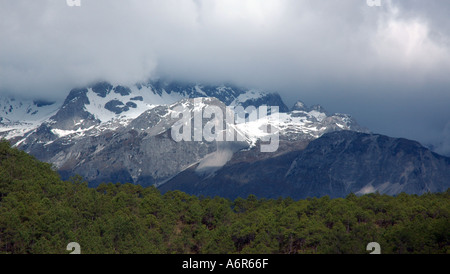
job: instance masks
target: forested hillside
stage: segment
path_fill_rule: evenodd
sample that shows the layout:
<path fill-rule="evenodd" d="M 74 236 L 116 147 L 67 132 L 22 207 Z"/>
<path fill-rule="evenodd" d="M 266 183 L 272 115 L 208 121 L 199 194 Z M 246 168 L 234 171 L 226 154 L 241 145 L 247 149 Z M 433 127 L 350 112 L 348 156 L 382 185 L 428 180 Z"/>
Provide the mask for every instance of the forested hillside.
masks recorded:
<path fill-rule="evenodd" d="M 91 188 L 79 177 L 63 182 L 49 164 L 40 162 L 23 152 L 13 148 L 6 142 L 0 142 L 0 253 L 69 253 L 66 249 L 68 242 L 79 242 L 82 253 L 212 253 L 216 254 L 234 253 L 367 253 L 366 246 L 369 242 L 379 242 L 382 253 L 450 253 L 450 190 L 444 193 L 426 194 L 421 196 L 401 194 L 396 197 L 377 194 L 371 194 L 358 197 L 352 194 L 343 199 L 315 198 L 296 201 L 289 199 L 259 199 L 254 196 L 232 200 L 216 197 L 212 198 L 191 196 L 179 191 L 170 191 L 163 195 L 154 187 L 145 188 L 129 184 L 102 184 L 96 188 Z"/>

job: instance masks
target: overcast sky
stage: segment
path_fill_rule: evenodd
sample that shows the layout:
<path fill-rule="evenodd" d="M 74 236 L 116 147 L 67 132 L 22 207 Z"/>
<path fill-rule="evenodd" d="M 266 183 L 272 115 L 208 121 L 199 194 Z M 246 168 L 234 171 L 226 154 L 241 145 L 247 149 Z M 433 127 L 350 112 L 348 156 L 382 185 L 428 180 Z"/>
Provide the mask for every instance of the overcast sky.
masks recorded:
<path fill-rule="evenodd" d="M 100 79 L 115 83 L 130 84 L 150 78 L 165 77 L 182 80 L 217 83 L 228 82 L 247 87 L 279 92 L 290 108 L 298 98 L 309 105 L 320 104 L 331 112 L 349 113 L 362 125 L 377 133 L 418 140 L 424 144 L 434 144 L 439 152 L 450 154 L 450 15 L 450 3 L 444 0 L 381 0 L 381 6 L 370 7 L 365 0 L 170 0 L 81 0 L 81 7 L 69 7 L 65 0 L 0 0 L 0 92 L 57 99 L 63 99 L 72 87 L 81 86 Z"/>

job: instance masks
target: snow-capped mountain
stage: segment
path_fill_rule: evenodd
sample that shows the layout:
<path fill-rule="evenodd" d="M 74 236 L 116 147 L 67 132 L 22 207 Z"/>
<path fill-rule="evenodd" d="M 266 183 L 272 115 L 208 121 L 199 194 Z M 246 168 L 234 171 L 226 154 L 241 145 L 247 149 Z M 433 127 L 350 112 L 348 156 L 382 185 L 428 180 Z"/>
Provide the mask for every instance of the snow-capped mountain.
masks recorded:
<path fill-rule="evenodd" d="M 9 97 L 0 98 L 0 137 L 10 139 L 19 136 L 21 136 L 27 132 L 37 127 L 46 120 L 56 113 L 61 106 L 61 102 L 50 102 L 42 100 L 26 100 L 19 98 Z"/>
<path fill-rule="evenodd" d="M 53 164 L 65 180 L 76 174 L 83 176 L 92 187 L 104 182 L 127 182 L 147 186 L 152 185 L 159 186 L 162 190 L 179 189 L 195 194 L 200 193 L 234 197 L 244 193 L 257 193 L 269 197 L 283 194 L 290 189 L 298 197 L 302 197 L 297 188 L 302 184 L 315 184 L 314 180 L 305 182 L 305 177 L 317 178 L 318 188 L 300 187 L 315 195 L 331 195 L 329 191 L 342 195 L 361 186 L 360 193 L 374 190 L 390 191 L 409 189 L 408 185 L 399 187 L 393 182 L 384 182 L 401 178 L 406 183 L 411 181 L 415 194 L 427 189 L 436 190 L 446 186 L 440 178 L 450 169 L 450 160 L 423 151 L 419 146 L 411 145 L 400 153 L 397 160 L 388 157 L 389 149 L 395 149 L 394 145 L 385 148 L 382 144 L 370 145 L 374 151 L 366 151 L 363 145 L 359 145 L 360 139 L 343 132 L 370 133 L 366 128 L 360 127 L 350 115 L 336 113 L 332 115 L 319 105 L 309 107 L 299 100 L 290 110 L 284 103 L 279 95 L 258 90 L 238 88 L 230 85 L 208 85 L 174 82 L 155 81 L 131 86 L 115 85 L 105 82 L 71 90 L 64 102 L 22 101 L 11 99 L 2 99 L 0 109 L 0 134 L 16 146 L 43 161 Z M 228 137 L 231 129 L 236 139 L 221 141 L 195 138 L 195 131 L 199 126 L 203 128 L 212 120 L 200 115 L 201 123 L 197 124 L 194 117 L 211 106 L 220 109 L 226 118 L 230 112 L 235 115 L 233 120 L 223 119 L 223 135 Z M 358 165 L 360 160 L 372 165 L 384 157 L 390 162 L 408 166 L 395 169 L 401 176 L 392 176 L 388 171 L 380 169 L 378 173 L 367 177 L 361 176 L 365 185 L 351 183 L 351 179 L 332 173 L 336 168 L 356 176 L 365 170 Z M 438 185 L 432 183 L 429 174 L 417 176 L 417 170 L 409 165 L 410 158 L 404 156 L 412 151 L 427 156 L 411 166 L 438 165 L 442 167 L 442 171 L 430 173 Z M 347 159 L 352 159 L 354 164 L 349 169 L 338 158 L 341 153 L 333 151 L 340 147 L 324 148 L 330 141 L 330 135 L 342 140 L 352 139 L 344 149 Z M 175 141 L 173 128 L 180 120 L 179 112 L 180 108 L 191 114 L 183 124 L 190 124 L 187 135 L 189 140 Z M 320 156 L 314 165 L 320 165 L 321 160 L 339 163 L 334 169 L 325 168 L 307 172 L 305 161 L 313 158 L 315 152 Z M 264 153 L 259 150 L 270 135 L 276 132 L 278 137 L 277 149 L 270 153 Z M 241 113 L 237 110 L 256 110 L 261 106 L 269 106 L 267 113 L 254 119 L 251 113 Z M 339 189 L 323 186 L 335 177 Z M 394 139 L 391 144 L 402 144 Z M 274 111 L 272 106 L 278 108 L 279 112 Z M 219 126 L 216 133 L 222 133 Z M 316 193 L 310 189 L 320 189 Z M 384 168 L 390 165 L 379 165 Z"/>
<path fill-rule="evenodd" d="M 277 93 L 268 93 L 257 90 L 246 90 L 230 86 L 209 86 L 197 84 L 183 84 L 175 82 L 168 83 L 159 81 L 139 84 L 129 87 L 102 82 L 97 83 L 89 87 L 72 89 L 62 105 L 54 103 L 50 104 L 39 103 L 25 106 L 20 101 L 19 106 L 12 107 L 11 115 L 2 118 L 7 121 L 15 121 L 9 125 L 2 125 L 2 130 L 8 133 L 3 135 L 8 139 L 16 138 L 18 145 L 27 145 L 27 147 L 36 143 L 47 143 L 52 142 L 59 138 L 64 138 L 69 140 L 90 135 L 97 135 L 106 130 L 113 130 L 127 125 L 143 113 L 158 106 L 166 106 L 187 98 L 210 97 L 216 98 L 227 105 L 233 107 L 241 106 L 245 108 L 249 106 L 258 107 L 262 105 L 277 106 L 280 112 L 271 124 L 277 128 L 282 136 L 291 139 L 314 139 L 329 131 L 346 129 L 351 130 L 364 131 L 350 116 L 341 114 L 327 115 L 324 111 L 313 109 L 294 109 L 290 112 Z M 260 121 L 256 121 L 237 127 L 247 135 L 252 145 L 263 136 L 259 125 Z M 45 137 L 41 135 L 43 131 L 48 131 Z M 14 120 L 10 119 L 9 116 L 14 116 Z M 13 125 L 17 126 L 11 131 Z M 24 115 L 25 111 L 28 115 Z"/>
<path fill-rule="evenodd" d="M 278 94 L 252 90 L 245 90 L 226 85 L 215 86 L 186 83 L 157 81 L 144 84 L 138 84 L 128 87 L 120 85 L 115 85 L 105 82 L 100 82 L 88 87 L 72 89 L 64 102 L 23 101 L 7 98 L 3 99 L 0 106 L 2 111 L 0 115 L 0 136 L 20 144 L 26 141 L 31 132 L 36 132 L 41 124 L 49 128 L 53 136 L 48 135 L 48 141 L 52 141 L 57 138 L 69 136 L 83 136 L 88 130 L 112 130 L 125 125 L 146 111 L 157 106 L 172 104 L 182 99 L 201 97 L 214 97 L 233 106 L 241 105 L 246 106 L 252 104 L 258 106 L 262 104 L 270 104 L 278 106 L 282 111 L 287 109 Z M 42 142 L 42 139 L 33 141 Z"/>
<path fill-rule="evenodd" d="M 312 140 L 318 138 L 328 132 L 343 130 L 349 130 L 361 132 L 369 132 L 368 130 L 358 125 L 354 119 L 350 115 L 337 113 L 330 115 L 320 106 L 318 106 L 311 108 L 305 108 L 301 110 L 294 108 L 288 112 L 281 112 L 273 115 L 269 115 L 267 119 L 267 123 L 277 129 L 282 139 L 291 141 L 302 140 Z M 250 138 L 253 144 L 266 134 L 263 130 L 262 123 L 266 123 L 266 121 L 260 119 L 236 126 Z M 302 102 L 298 101 L 296 105 Z"/>
<path fill-rule="evenodd" d="M 124 181 L 146 185 L 162 183 L 191 165 L 201 163 L 197 171 L 216 170 L 227 163 L 238 150 L 254 148 L 265 135 L 263 124 L 267 122 L 278 132 L 281 140 L 294 141 L 298 140 L 309 141 L 319 137 L 326 132 L 338 130 L 349 130 L 364 131 L 350 116 L 340 114 L 330 115 L 318 108 L 294 109 L 290 111 L 277 93 L 269 93 L 259 90 L 238 88 L 230 85 L 208 85 L 174 82 L 155 81 L 144 84 L 137 84 L 132 86 L 114 85 L 107 82 L 100 82 L 87 87 L 72 89 L 62 104 L 36 104 L 29 112 L 30 116 L 36 107 L 42 114 L 38 119 L 32 120 L 27 116 L 15 116 L 20 125 L 29 125 L 28 130 L 9 132 L 7 137 L 17 146 L 42 160 L 53 164 L 65 178 L 75 174 L 80 174 L 94 184 L 104 181 Z M 225 111 L 240 106 L 244 108 L 251 106 L 257 108 L 263 105 L 278 107 L 280 113 L 269 113 L 265 118 L 231 125 L 238 135 L 244 136 L 243 142 L 230 142 L 226 143 L 214 142 L 194 142 L 176 143 L 170 136 L 170 128 L 177 121 L 168 114 L 181 104 L 192 112 L 196 107 L 193 98 L 204 98 L 202 106 L 217 105 Z"/>

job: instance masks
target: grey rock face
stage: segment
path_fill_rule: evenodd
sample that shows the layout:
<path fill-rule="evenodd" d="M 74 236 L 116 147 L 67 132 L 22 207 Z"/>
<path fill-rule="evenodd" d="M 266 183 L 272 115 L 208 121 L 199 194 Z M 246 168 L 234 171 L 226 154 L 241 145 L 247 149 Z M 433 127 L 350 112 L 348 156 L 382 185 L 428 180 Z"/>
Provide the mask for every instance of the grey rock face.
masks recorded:
<path fill-rule="evenodd" d="M 133 96 L 128 88 L 120 86 L 114 87 L 108 83 L 102 82 L 87 88 L 72 90 L 59 111 L 46 122 L 25 137 L 20 144 L 20 148 L 34 155 L 39 159 L 54 164 L 64 179 L 76 174 L 82 175 L 93 187 L 102 182 L 128 182 L 144 185 L 160 185 L 169 180 L 183 170 L 192 166 L 196 166 L 194 171 L 201 176 L 211 176 L 218 172 L 229 160 L 236 161 L 236 157 L 247 158 L 255 148 L 249 150 L 239 151 L 250 147 L 248 142 L 207 142 L 203 140 L 199 142 L 175 142 L 171 135 L 171 128 L 177 120 L 170 115 L 172 110 L 182 105 L 189 110 L 193 119 L 194 99 L 185 99 L 174 104 L 157 106 L 145 111 L 139 116 L 128 121 L 120 119 L 102 122 L 96 118 L 94 114 L 87 111 L 86 106 L 91 104 L 88 95 L 90 89 L 100 98 L 105 98 L 113 92 L 121 96 L 132 96 L 127 103 L 122 97 L 105 102 L 104 109 L 113 113 L 120 115 L 135 107 L 136 103 L 145 99 L 141 96 Z M 238 103 L 244 107 L 253 104 L 278 105 L 282 111 L 287 110 L 278 95 L 253 92 L 248 97 L 243 90 L 234 87 L 189 85 L 176 83 L 165 84 L 157 81 L 150 88 L 156 94 L 177 93 L 189 98 L 199 96 L 204 106 L 218 106 L 224 114 L 227 110 L 224 103 L 215 97 L 204 97 L 209 94 L 220 97 L 230 103 Z M 291 112 L 288 116 L 304 115 L 304 120 L 313 131 L 317 128 L 335 130 L 340 130 L 336 123 L 344 124 L 348 121 L 333 116 L 317 118 L 309 113 Z M 315 136 L 287 127 L 280 132 L 280 137 L 283 141 L 277 154 L 286 153 L 299 146 L 289 140 L 312 140 Z M 274 157 L 268 154 L 255 153 L 259 159 Z M 202 127 L 206 125 L 207 120 L 202 120 Z M 222 126 L 226 128 L 226 120 Z"/>
<path fill-rule="evenodd" d="M 131 108 L 137 108 L 137 105 L 134 103 L 130 101 L 125 104 L 122 102 L 118 100 L 112 100 L 108 102 L 107 102 L 104 107 L 108 110 L 116 114 L 120 114 L 127 111 Z"/>
<path fill-rule="evenodd" d="M 194 167 L 184 171 L 160 187 L 163 192 L 172 189 L 179 189 L 186 192 L 199 195 L 212 196 L 217 195 L 231 198 L 246 197 L 251 194 L 261 197 L 273 198 L 290 196 L 295 199 L 324 196 L 337 197 L 344 197 L 350 193 L 363 194 L 377 192 L 393 195 L 403 192 L 414 194 L 422 194 L 428 192 L 441 192 L 447 190 L 450 186 L 450 158 L 438 155 L 425 148 L 416 142 L 399 138 L 393 138 L 376 134 L 369 134 L 346 131 L 336 131 L 323 136 L 309 143 L 304 150 L 301 145 L 298 150 L 262 158 L 255 155 L 256 150 L 247 152 L 245 158 L 236 156 L 212 177 L 205 178 L 194 172 Z"/>
<path fill-rule="evenodd" d="M 404 192 L 412 194 L 422 194 L 428 192 L 446 191 L 450 186 L 450 158 L 438 155 L 414 141 L 400 138 L 393 138 L 376 134 L 367 134 L 344 131 L 328 133 L 312 142 L 294 161 L 290 167 L 290 172 L 286 174 L 286 178 L 297 192 L 307 196 L 328 195 L 335 197 L 341 197 L 351 192 L 358 194 L 364 194 L 377 191 L 381 193 L 392 195 Z"/>
<path fill-rule="evenodd" d="M 141 96 L 135 96 L 137 97 L 130 98 L 130 100 L 137 101 L 143 101 L 143 97 Z"/>
<path fill-rule="evenodd" d="M 161 184 L 192 164 L 198 163 L 206 156 L 220 150 L 221 146 L 216 141 L 208 142 L 204 140 L 199 142 L 189 141 L 176 142 L 171 135 L 171 128 L 178 118 L 173 118 L 170 114 L 174 109 L 182 105 L 192 113 L 195 106 L 194 99 L 186 99 L 170 106 L 160 106 L 146 111 L 126 125 L 103 128 L 99 127 L 84 131 L 82 135 L 72 134 L 58 138 L 52 132 L 51 124 L 44 124 L 35 132 L 28 137 L 21 147 L 40 159 L 54 164 L 64 179 L 67 179 L 75 174 L 83 176 L 93 187 L 103 182 L 127 182 L 146 186 Z M 225 104 L 214 98 L 204 98 L 202 101 L 205 106 L 213 105 L 225 110 Z M 243 148 L 243 144 L 236 142 L 235 150 Z M 207 121 L 202 122 L 203 127 Z"/>
<path fill-rule="evenodd" d="M 12 140 L 20 148 L 42 160 L 53 164 L 65 180 L 76 173 L 82 176 L 93 186 L 106 182 L 128 182 L 145 186 L 156 185 L 163 191 L 178 189 L 194 194 L 219 195 L 233 198 L 253 194 L 262 197 L 290 196 L 294 198 L 328 195 L 334 197 L 341 197 L 351 192 L 361 194 L 376 191 L 393 195 L 402 191 L 419 194 L 428 191 L 440 191 L 449 186 L 449 159 L 430 152 L 415 142 L 373 134 L 358 125 L 353 118 L 345 114 L 329 114 L 319 105 L 309 107 L 300 101 L 289 111 L 278 94 L 266 93 L 254 90 L 246 90 L 231 86 L 202 85 L 176 82 L 153 81 L 129 87 L 112 85 L 104 81 L 85 88 L 72 89 L 59 110 L 43 102 L 33 103 L 37 110 L 48 108 L 51 114 L 49 119 Z M 208 141 L 203 138 L 196 141 L 175 141 L 171 128 L 180 118 L 173 113 L 182 106 L 190 115 L 191 131 L 188 136 L 193 137 L 197 125 L 203 129 L 209 120 L 204 117 L 199 125 L 193 122 L 200 99 L 202 108 L 209 106 L 217 107 L 224 113 L 231 110 L 226 106 L 279 106 L 279 121 L 272 121 L 271 125 L 279 130 L 279 148 L 273 153 L 261 153 L 261 136 L 259 120 L 253 124 L 235 125 L 236 135 L 245 136 L 244 141 Z M 6 120 L 13 102 L 7 101 L 1 119 Z M 222 125 L 224 129 L 228 128 L 230 121 L 223 121 Z"/>
<path fill-rule="evenodd" d="M 99 96 L 104 98 L 107 94 L 108 95 L 113 88 L 113 87 L 110 83 L 106 82 L 101 82 L 94 84 L 92 87 L 93 92 L 94 92 Z"/>
<path fill-rule="evenodd" d="M 128 95 L 132 93 L 131 89 L 129 87 L 119 86 L 121 85 L 114 87 L 114 92 L 119 94 L 123 96 L 124 96 Z"/>
<path fill-rule="evenodd" d="M 305 103 L 299 100 L 300 101 L 297 101 L 291 109 L 293 111 L 308 111 L 310 110 L 306 105 Z"/>
<path fill-rule="evenodd" d="M 288 112 L 289 110 L 287 106 L 284 103 L 279 95 L 275 93 L 269 93 L 262 97 L 255 99 L 250 99 L 246 101 L 242 105 L 244 108 L 248 106 L 253 106 L 258 107 L 262 105 L 274 106 L 278 106 L 279 108 L 279 112 Z"/>
<path fill-rule="evenodd" d="M 42 100 L 33 100 L 33 104 L 37 106 L 38 107 L 49 106 L 55 104 L 55 102 L 54 101 Z"/>
<path fill-rule="evenodd" d="M 56 128 L 64 130 L 70 130 L 78 128 L 87 128 L 94 125 L 98 125 L 99 121 L 90 113 L 85 110 L 85 105 L 90 103 L 87 94 L 88 90 L 85 88 L 80 89 L 75 89 L 71 90 L 63 105 L 55 115 L 50 118 L 53 128 Z"/>
<path fill-rule="evenodd" d="M 249 91 L 242 88 L 237 87 L 233 85 L 220 85 L 216 86 L 212 85 L 202 85 L 190 83 L 176 82 L 167 82 L 160 80 L 156 81 L 147 83 L 147 85 L 152 87 L 158 94 L 162 94 L 164 90 L 169 93 L 177 93 L 187 98 L 210 97 L 216 98 L 226 105 L 231 105 L 239 96 L 244 94 Z M 262 93 L 259 97 L 251 98 L 242 102 L 242 106 L 246 107 L 250 105 L 257 107 L 263 105 L 274 106 L 278 106 L 280 112 L 286 112 L 289 110 L 277 93 Z"/>

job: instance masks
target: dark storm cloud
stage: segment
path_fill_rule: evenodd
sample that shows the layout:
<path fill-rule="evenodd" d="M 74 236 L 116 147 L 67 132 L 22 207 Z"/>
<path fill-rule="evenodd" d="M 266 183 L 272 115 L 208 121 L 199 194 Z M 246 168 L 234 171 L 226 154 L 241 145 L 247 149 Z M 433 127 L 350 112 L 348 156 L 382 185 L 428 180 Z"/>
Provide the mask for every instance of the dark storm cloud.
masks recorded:
<path fill-rule="evenodd" d="M 381 1 L 381 7 L 369 7 L 364 0 L 333 1 L 265 0 L 228 0 L 224 1 L 204 0 L 128 0 L 81 0 L 81 7 L 68 7 L 65 0 L 30 1 L 22 0 L 2 1 L 0 13 L 0 91 L 32 96 L 51 97 L 64 97 L 71 87 L 100 79 L 126 84 L 144 80 L 149 77 L 163 77 L 205 82 L 233 82 L 240 85 L 278 91 L 290 106 L 299 98 L 310 104 L 320 103 L 333 112 L 351 113 L 362 124 L 377 132 L 414 139 L 437 146 L 439 151 L 449 153 L 448 131 L 450 120 L 449 102 L 450 40 L 449 6 L 443 1 Z"/>

